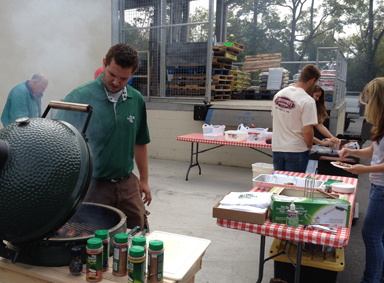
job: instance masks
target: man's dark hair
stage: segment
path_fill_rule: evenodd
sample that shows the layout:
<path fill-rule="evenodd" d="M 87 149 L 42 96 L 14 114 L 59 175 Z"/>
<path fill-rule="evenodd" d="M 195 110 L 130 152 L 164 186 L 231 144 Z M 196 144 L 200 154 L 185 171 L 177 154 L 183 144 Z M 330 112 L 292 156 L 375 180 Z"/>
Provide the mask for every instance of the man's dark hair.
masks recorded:
<path fill-rule="evenodd" d="M 128 68 L 133 67 L 133 73 L 136 71 L 139 65 L 139 59 L 137 50 L 131 46 L 123 43 L 118 43 L 110 48 L 106 56 L 106 66 L 108 66 L 112 61 L 112 59 L 114 59 L 116 64 L 121 67 L 124 68 Z"/>
<path fill-rule="evenodd" d="M 300 82 L 304 82 L 305 83 L 314 78 L 316 79 L 316 82 L 320 79 L 321 75 L 321 73 L 318 67 L 314 65 L 310 64 L 308 65 L 306 65 L 301 71 L 299 79 Z"/>

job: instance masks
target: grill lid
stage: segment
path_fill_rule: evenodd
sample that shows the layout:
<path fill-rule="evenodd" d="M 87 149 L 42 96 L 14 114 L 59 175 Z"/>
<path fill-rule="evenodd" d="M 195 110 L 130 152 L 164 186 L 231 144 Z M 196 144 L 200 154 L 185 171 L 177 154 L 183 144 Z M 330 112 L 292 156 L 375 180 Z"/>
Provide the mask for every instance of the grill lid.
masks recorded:
<path fill-rule="evenodd" d="M 49 236 L 68 221 L 80 206 L 88 189 L 92 173 L 92 157 L 87 143 L 83 135 L 74 127 L 66 122 L 41 118 L 34 118 L 16 122 L 0 130 L 0 156 L 5 156 L 6 161 L 0 162 L 0 239 L 12 242 L 25 242 Z M 90 105 L 87 111 L 92 111 Z M 48 105 L 45 116 L 50 107 Z"/>

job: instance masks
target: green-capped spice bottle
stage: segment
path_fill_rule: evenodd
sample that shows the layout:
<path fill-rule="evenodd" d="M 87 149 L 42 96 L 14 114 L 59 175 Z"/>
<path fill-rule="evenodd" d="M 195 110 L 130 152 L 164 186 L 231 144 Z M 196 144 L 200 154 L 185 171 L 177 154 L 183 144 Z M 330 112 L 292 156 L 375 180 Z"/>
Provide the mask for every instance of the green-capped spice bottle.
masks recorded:
<path fill-rule="evenodd" d="M 109 245 L 110 241 L 109 232 L 108 230 L 99 230 L 95 231 L 95 238 L 98 238 L 102 240 L 103 252 L 103 272 L 106 271 L 108 271 L 109 267 Z"/>
<path fill-rule="evenodd" d="M 143 236 L 137 236 L 132 239 L 132 246 L 140 246 L 144 247 L 146 257 L 147 255 L 147 247 L 146 238 Z M 145 257 L 144 265 L 146 266 L 147 262 L 147 258 Z"/>
<path fill-rule="evenodd" d="M 102 255 L 103 249 L 102 244 L 102 240 L 97 238 L 91 238 L 87 240 L 86 253 L 87 251 L 86 262 L 86 281 L 91 282 L 98 282 L 102 280 Z"/>
<path fill-rule="evenodd" d="M 128 282 L 133 283 L 144 283 L 145 281 L 145 251 L 144 247 L 140 246 L 133 246 L 129 249 L 128 266 Z"/>
<path fill-rule="evenodd" d="M 116 276 L 126 276 L 127 274 L 127 263 L 128 241 L 128 235 L 124 233 L 119 233 L 115 235 L 114 240 L 113 264 L 113 267 L 112 274 Z"/>
<path fill-rule="evenodd" d="M 146 253 L 147 247 L 146 242 L 146 238 L 143 236 L 137 236 L 132 239 L 132 246 L 140 246 L 144 247 Z"/>
<path fill-rule="evenodd" d="M 164 252 L 163 241 L 159 240 L 152 240 L 149 242 L 148 257 L 148 272 L 147 276 L 148 280 L 147 282 L 150 283 L 162 283 L 163 281 L 163 272 Z"/>

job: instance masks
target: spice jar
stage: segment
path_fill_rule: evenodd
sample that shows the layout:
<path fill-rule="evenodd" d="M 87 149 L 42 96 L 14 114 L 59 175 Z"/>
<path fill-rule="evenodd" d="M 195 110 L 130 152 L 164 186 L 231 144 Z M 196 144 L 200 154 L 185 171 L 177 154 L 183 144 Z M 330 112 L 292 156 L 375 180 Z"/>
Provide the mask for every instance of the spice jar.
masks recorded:
<path fill-rule="evenodd" d="M 103 252 L 103 272 L 108 270 L 109 268 L 109 241 L 110 243 L 109 231 L 107 230 L 98 230 L 96 231 L 95 232 L 95 238 L 98 238 L 102 240 Z"/>
<path fill-rule="evenodd" d="M 140 246 L 144 247 L 146 253 L 147 250 L 146 239 L 146 238 L 142 236 L 137 236 L 132 239 L 132 246 Z"/>
<path fill-rule="evenodd" d="M 148 279 L 147 283 L 162 283 L 163 281 L 163 268 L 164 254 L 163 241 L 159 240 L 152 240 L 149 242 L 148 257 L 148 273 L 147 277 Z"/>
<path fill-rule="evenodd" d="M 116 276 L 126 276 L 127 274 L 127 259 L 128 239 L 128 235 L 124 233 L 119 233 L 115 235 L 114 240 L 113 264 L 113 267 L 112 274 Z"/>
<path fill-rule="evenodd" d="M 97 238 L 92 238 L 87 240 L 87 245 L 86 250 L 87 254 L 86 259 L 86 281 L 91 282 L 98 282 L 102 280 L 102 255 L 103 249 L 102 244 L 102 240 Z"/>
<path fill-rule="evenodd" d="M 83 268 L 83 264 L 81 260 L 81 247 L 77 246 L 71 248 L 71 261 L 69 267 L 71 274 L 77 276 L 81 274 Z"/>
<path fill-rule="evenodd" d="M 129 249 L 128 266 L 128 282 L 135 283 L 144 283 L 145 281 L 145 251 L 144 247 L 140 246 L 133 246 Z"/>
<path fill-rule="evenodd" d="M 147 249 L 146 238 L 142 236 L 137 236 L 132 239 L 132 246 L 140 246 L 144 247 L 144 252 L 146 256 L 147 253 Z M 146 263 L 147 261 L 145 256 L 145 258 L 144 265 L 146 268 Z"/>

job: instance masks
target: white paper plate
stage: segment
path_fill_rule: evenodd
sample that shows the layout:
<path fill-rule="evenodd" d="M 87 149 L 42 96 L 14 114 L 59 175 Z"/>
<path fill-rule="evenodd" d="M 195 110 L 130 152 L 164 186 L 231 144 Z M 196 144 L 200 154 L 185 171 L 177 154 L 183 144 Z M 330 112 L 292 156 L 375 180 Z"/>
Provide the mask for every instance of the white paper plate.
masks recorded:
<path fill-rule="evenodd" d="M 336 164 L 336 162 L 331 162 L 332 165 L 339 168 L 344 169 L 352 167 L 352 165 L 351 164 L 347 164 L 350 166 L 348 167 L 347 167 Z"/>
<path fill-rule="evenodd" d="M 211 242 L 210 240 L 181 235 L 158 231 L 153 231 L 147 238 L 147 244 L 149 247 L 149 241 L 155 239 L 164 241 L 164 266 L 163 273 L 165 278 L 177 281 L 181 280 L 198 259 L 202 256 Z"/>
<path fill-rule="evenodd" d="M 332 191 L 342 193 L 354 193 L 355 189 L 355 186 L 351 184 L 343 183 L 333 183 L 332 186 Z"/>

